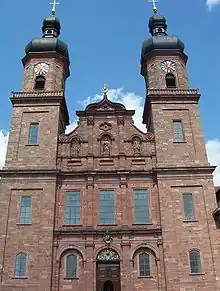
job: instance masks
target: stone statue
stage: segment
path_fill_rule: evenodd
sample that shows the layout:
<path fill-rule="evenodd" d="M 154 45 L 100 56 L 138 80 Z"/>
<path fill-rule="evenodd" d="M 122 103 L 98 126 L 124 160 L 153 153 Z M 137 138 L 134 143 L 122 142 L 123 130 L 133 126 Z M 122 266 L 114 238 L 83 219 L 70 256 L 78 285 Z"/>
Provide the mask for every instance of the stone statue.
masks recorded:
<path fill-rule="evenodd" d="M 139 138 L 134 138 L 133 141 L 133 151 L 135 155 L 140 155 L 141 153 L 141 143 Z"/>
<path fill-rule="evenodd" d="M 73 157 L 74 156 L 79 156 L 80 148 L 80 143 L 78 139 L 74 139 L 72 143 L 71 152 Z"/>
<path fill-rule="evenodd" d="M 110 141 L 108 136 L 105 136 L 103 139 L 102 145 L 102 149 L 103 155 L 108 156 L 110 156 Z"/>

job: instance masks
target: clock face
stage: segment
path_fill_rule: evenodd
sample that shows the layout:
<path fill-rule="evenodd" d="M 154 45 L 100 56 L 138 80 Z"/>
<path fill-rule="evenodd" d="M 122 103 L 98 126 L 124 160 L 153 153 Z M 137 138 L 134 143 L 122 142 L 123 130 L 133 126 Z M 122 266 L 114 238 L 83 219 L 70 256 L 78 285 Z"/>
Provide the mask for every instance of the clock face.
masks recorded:
<path fill-rule="evenodd" d="M 164 72 L 169 73 L 175 72 L 176 68 L 176 63 L 168 60 L 164 61 L 161 63 L 161 68 Z"/>
<path fill-rule="evenodd" d="M 49 65 L 45 63 L 39 63 L 34 66 L 34 70 L 37 75 L 45 75 L 49 70 Z"/>

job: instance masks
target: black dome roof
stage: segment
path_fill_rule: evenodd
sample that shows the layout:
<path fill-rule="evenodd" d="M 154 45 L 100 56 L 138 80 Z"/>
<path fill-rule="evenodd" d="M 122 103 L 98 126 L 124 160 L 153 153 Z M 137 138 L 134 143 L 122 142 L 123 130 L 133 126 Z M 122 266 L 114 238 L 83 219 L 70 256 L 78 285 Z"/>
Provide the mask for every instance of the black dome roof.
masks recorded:
<path fill-rule="evenodd" d="M 141 57 L 142 58 L 146 55 L 155 50 L 178 50 L 182 52 L 184 52 L 184 45 L 182 41 L 176 36 L 168 36 L 167 33 L 166 28 L 167 30 L 166 18 L 163 16 L 156 14 L 154 14 L 149 20 L 149 30 L 152 35 L 152 37 L 147 40 L 144 41 L 142 46 L 142 50 Z"/>
<path fill-rule="evenodd" d="M 68 46 L 62 41 L 58 39 L 59 34 L 60 36 L 60 31 L 61 27 L 60 22 L 57 18 L 53 17 L 49 17 L 45 19 L 44 19 L 42 28 L 43 36 L 42 38 L 35 38 L 30 41 L 27 45 L 25 49 L 26 57 L 29 53 L 38 52 L 56 52 L 65 57 L 68 63 L 69 63 L 69 59 Z"/>
<path fill-rule="evenodd" d="M 56 52 L 64 56 L 67 60 L 69 63 L 69 58 L 68 47 L 65 43 L 57 38 L 34 38 L 28 44 L 25 49 L 25 52 L 27 55 L 32 52 Z"/>

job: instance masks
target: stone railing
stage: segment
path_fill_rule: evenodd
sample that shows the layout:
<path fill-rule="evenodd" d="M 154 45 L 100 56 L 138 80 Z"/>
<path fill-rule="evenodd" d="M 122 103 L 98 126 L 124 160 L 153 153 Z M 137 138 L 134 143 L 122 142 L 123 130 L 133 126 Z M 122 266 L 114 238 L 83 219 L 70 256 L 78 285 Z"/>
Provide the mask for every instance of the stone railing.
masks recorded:
<path fill-rule="evenodd" d="M 163 95 L 167 96 L 174 95 L 200 95 L 199 89 L 179 89 L 176 88 L 172 89 L 148 89 L 147 91 L 147 95 Z"/>
<path fill-rule="evenodd" d="M 37 97 L 64 97 L 64 91 L 41 91 L 39 92 L 33 91 L 29 92 L 12 92 L 11 94 L 11 98 L 21 98 L 32 97 L 30 98 Z"/>

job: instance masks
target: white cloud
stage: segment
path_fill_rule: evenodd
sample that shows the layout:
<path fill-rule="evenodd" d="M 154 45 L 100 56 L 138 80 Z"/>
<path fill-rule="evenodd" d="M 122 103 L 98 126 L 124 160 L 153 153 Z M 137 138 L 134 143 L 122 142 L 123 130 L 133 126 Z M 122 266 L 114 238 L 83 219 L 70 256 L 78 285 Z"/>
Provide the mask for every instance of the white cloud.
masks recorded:
<path fill-rule="evenodd" d="M 214 6 L 220 4 L 220 0 L 206 0 L 206 4 L 208 7 L 210 11 L 213 7 Z"/>
<path fill-rule="evenodd" d="M 77 120 L 74 120 L 70 123 L 71 124 L 67 126 L 65 132 L 67 134 L 68 134 L 74 130 L 76 128 L 77 124 Z"/>
<path fill-rule="evenodd" d="M 209 140 L 206 144 L 206 148 L 209 161 L 211 165 L 213 165 L 217 166 L 217 167 L 214 173 L 214 183 L 216 186 L 220 186 L 220 140 L 216 139 L 214 140 Z"/>
<path fill-rule="evenodd" d="M 7 147 L 9 134 L 7 134 L 9 133 L 2 130 L 0 130 L 0 170 L 4 165 L 5 159 Z"/>

